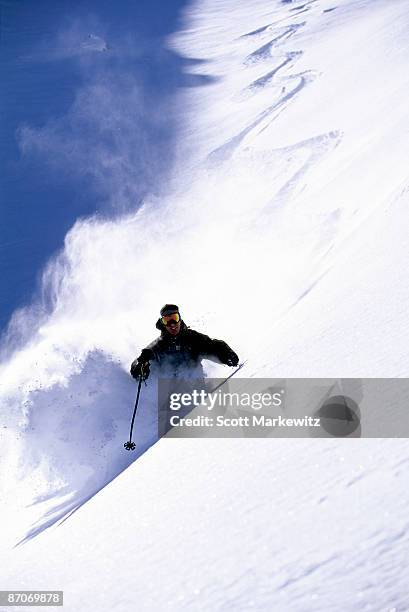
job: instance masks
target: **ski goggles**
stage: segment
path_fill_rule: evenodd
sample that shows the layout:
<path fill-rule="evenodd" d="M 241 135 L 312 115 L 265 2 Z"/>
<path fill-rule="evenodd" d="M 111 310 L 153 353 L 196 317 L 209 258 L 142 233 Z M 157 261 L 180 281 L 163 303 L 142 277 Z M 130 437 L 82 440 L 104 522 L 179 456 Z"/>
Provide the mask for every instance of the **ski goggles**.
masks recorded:
<path fill-rule="evenodd" d="M 180 317 L 179 313 L 173 313 L 168 315 L 162 316 L 161 320 L 164 325 L 167 326 L 172 322 L 177 323 L 180 321 Z"/>

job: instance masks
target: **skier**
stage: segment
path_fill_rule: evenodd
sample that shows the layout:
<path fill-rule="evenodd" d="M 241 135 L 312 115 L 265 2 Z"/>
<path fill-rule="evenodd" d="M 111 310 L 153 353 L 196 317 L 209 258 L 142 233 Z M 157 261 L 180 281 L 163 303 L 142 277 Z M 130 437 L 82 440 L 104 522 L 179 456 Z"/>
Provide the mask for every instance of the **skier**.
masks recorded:
<path fill-rule="evenodd" d="M 167 304 L 160 310 L 160 316 L 155 327 L 161 331 L 161 336 L 143 349 L 139 357 L 132 362 L 130 373 L 137 380 L 140 376 L 145 381 L 150 373 L 150 363 L 154 364 L 165 376 L 176 377 L 180 375 L 184 377 L 189 376 L 200 378 L 204 377 L 201 361 L 204 357 L 235 368 L 240 361 L 237 355 L 223 340 L 217 340 L 189 328 L 181 318 L 178 306 L 174 304 Z"/>

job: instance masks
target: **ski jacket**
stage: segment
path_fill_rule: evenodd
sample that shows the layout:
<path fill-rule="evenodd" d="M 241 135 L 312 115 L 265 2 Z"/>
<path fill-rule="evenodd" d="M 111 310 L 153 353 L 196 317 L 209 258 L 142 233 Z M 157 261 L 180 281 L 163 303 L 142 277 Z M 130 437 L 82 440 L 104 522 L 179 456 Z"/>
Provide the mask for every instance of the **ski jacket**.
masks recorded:
<path fill-rule="evenodd" d="M 183 372 L 190 371 L 202 372 L 201 360 L 205 358 L 226 364 L 232 357 L 238 359 L 234 352 L 223 340 L 212 339 L 208 336 L 191 329 L 181 320 L 181 330 L 177 336 L 173 336 L 167 332 L 166 328 L 159 319 L 155 326 L 161 331 L 161 335 L 144 349 L 138 358 L 138 362 L 144 362 L 148 361 L 160 367 L 161 371 L 166 370 L 173 376 Z"/>

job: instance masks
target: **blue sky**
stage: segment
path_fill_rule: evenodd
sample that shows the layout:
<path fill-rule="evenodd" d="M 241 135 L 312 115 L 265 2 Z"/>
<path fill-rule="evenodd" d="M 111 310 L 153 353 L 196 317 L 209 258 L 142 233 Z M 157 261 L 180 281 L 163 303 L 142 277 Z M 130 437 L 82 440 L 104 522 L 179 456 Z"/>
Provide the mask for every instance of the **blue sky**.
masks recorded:
<path fill-rule="evenodd" d="M 4 330 L 13 310 L 29 303 L 36 290 L 42 270 L 50 256 L 62 248 L 65 235 L 77 218 L 95 213 L 105 216 L 117 215 L 137 207 L 147 192 L 154 192 L 170 170 L 179 117 L 171 99 L 179 87 L 203 84 L 203 79 L 188 77 L 183 70 L 188 61 L 166 48 L 165 38 L 179 27 L 184 1 L 144 0 L 116 3 L 111 1 L 25 0 L 3 1 L 1 5 L 1 38 L 0 77 L 3 84 L 0 109 L 1 125 L 0 154 L 2 171 L 0 181 L 0 271 L 2 282 L 0 302 L 0 330 Z M 126 156 L 128 168 L 121 161 Z M 126 133 L 126 140 L 119 135 Z"/>

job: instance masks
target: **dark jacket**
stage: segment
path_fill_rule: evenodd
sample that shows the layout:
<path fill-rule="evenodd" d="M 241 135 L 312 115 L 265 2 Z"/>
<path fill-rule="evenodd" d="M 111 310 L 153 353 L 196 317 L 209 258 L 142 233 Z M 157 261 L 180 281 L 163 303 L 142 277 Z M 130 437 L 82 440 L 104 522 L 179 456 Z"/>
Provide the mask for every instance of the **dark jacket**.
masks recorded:
<path fill-rule="evenodd" d="M 160 337 L 144 348 L 138 358 L 138 362 L 150 361 L 152 365 L 157 365 L 161 371 L 172 376 L 182 375 L 188 371 L 194 371 L 198 374 L 202 373 L 201 360 L 205 358 L 229 365 L 237 365 L 238 357 L 230 347 L 222 340 L 212 339 L 208 336 L 191 329 L 181 320 L 181 330 L 177 336 L 173 336 L 167 332 L 166 328 L 159 319 L 155 325 L 161 332 Z"/>

